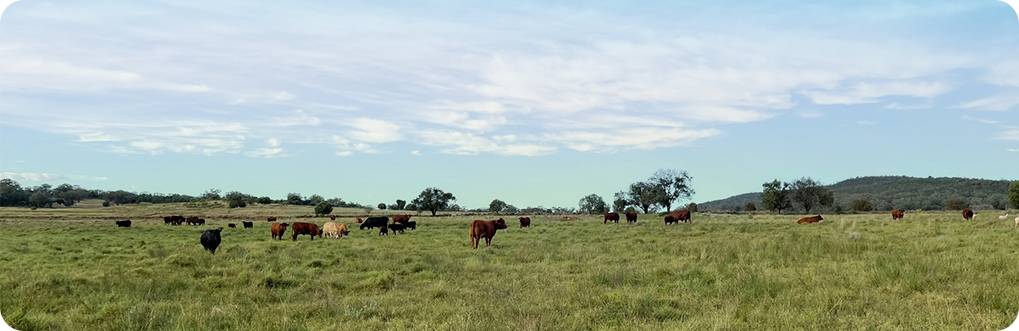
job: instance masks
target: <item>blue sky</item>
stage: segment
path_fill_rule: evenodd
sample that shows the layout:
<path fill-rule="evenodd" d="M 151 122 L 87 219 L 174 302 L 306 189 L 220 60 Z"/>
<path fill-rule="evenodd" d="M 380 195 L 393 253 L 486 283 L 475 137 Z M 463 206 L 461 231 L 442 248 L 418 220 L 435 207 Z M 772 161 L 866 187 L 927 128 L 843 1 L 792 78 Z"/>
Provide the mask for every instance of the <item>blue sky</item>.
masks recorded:
<path fill-rule="evenodd" d="M 287 192 L 315 193 L 369 204 L 412 198 L 425 187 L 436 186 L 456 194 L 461 205 L 480 208 L 496 197 L 518 206 L 574 206 L 581 196 L 595 192 L 605 198 L 661 168 L 687 169 L 693 176 L 697 202 L 758 190 L 763 181 L 810 176 L 827 183 L 865 175 L 954 176 L 1015 179 L 1019 174 L 1019 18 L 1000 1 L 868 1 L 629 2 L 458 2 L 454 1 L 257 3 L 245 1 L 200 2 L 168 1 L 73 2 L 24 0 L 12 4 L 0 19 L 0 175 L 28 184 L 70 182 L 89 187 L 197 194 L 211 187 L 282 198 Z"/>

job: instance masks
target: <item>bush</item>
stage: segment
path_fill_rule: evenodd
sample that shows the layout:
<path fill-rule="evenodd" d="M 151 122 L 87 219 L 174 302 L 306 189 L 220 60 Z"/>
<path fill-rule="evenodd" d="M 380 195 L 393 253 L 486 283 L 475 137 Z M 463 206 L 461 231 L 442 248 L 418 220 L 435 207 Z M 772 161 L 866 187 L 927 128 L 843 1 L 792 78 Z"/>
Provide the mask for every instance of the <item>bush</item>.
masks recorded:
<path fill-rule="evenodd" d="M 246 202 L 242 200 L 234 199 L 232 199 L 228 201 L 228 207 L 231 208 L 242 208 L 247 206 Z"/>
<path fill-rule="evenodd" d="M 851 206 L 854 211 L 861 212 L 865 212 L 874 210 L 872 203 L 867 199 L 858 199 L 851 202 Z"/>
<path fill-rule="evenodd" d="M 381 210 L 385 210 L 387 209 L 387 205 L 384 203 L 379 203 L 377 206 L 377 208 Z"/>
<path fill-rule="evenodd" d="M 333 207 L 329 204 L 325 202 L 321 202 L 315 206 L 314 210 L 316 215 L 327 215 L 331 213 L 333 209 Z"/>
<path fill-rule="evenodd" d="M 257 199 L 257 203 L 262 204 L 270 204 L 273 202 L 271 198 L 267 197 L 261 197 Z"/>

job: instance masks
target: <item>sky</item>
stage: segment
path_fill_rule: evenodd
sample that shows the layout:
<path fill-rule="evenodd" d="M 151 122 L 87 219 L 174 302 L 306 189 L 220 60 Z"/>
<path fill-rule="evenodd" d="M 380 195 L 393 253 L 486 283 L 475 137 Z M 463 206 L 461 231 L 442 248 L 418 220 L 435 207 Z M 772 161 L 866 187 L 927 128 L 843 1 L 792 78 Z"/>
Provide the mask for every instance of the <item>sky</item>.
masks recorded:
<path fill-rule="evenodd" d="M 281 198 L 292 191 L 370 204 L 413 198 L 427 186 L 454 193 L 460 206 L 485 207 L 495 197 L 517 206 L 575 206 L 580 198 L 593 192 L 606 198 L 662 168 L 686 170 L 693 176 L 694 201 L 707 201 L 761 189 L 763 181 L 809 176 L 826 183 L 868 175 L 940 176 L 1019 179 L 1019 19 L 1009 6 L 997 0 L 951 1 L 639 1 L 367 1 L 363 2 L 161 1 L 65 1 L 25 0 L 14 2 L 0 17 L 0 175 L 26 185 L 70 183 L 92 188 L 194 194 L 213 188 Z"/>

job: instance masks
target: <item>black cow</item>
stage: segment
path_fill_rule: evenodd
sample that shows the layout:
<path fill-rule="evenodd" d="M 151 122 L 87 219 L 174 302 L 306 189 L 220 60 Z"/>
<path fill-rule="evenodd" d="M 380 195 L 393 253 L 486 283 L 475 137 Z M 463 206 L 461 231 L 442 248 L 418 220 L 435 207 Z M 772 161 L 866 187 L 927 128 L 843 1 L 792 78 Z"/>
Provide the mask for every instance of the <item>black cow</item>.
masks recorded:
<path fill-rule="evenodd" d="M 404 223 L 404 227 L 407 229 L 416 230 L 416 221 L 408 221 Z"/>
<path fill-rule="evenodd" d="M 243 228 L 253 228 L 253 221 L 242 221 Z"/>
<path fill-rule="evenodd" d="M 389 224 L 389 228 L 394 234 L 399 233 L 404 233 L 405 225 L 403 224 L 395 223 L 393 224 Z"/>
<path fill-rule="evenodd" d="M 130 227 L 131 225 L 131 220 L 118 220 L 120 221 L 115 221 L 115 224 L 119 227 Z"/>
<path fill-rule="evenodd" d="M 375 217 L 369 217 L 363 221 L 360 226 L 361 230 L 373 228 L 386 228 L 389 222 L 389 218 L 386 216 L 379 216 Z"/>
<path fill-rule="evenodd" d="M 221 242 L 221 238 L 220 235 L 222 228 L 205 230 L 202 234 L 200 240 L 201 243 L 204 248 L 214 254 Z"/>
<path fill-rule="evenodd" d="M 234 223 L 228 223 L 228 227 L 231 228 L 236 228 L 236 224 Z"/>
<path fill-rule="evenodd" d="M 386 225 L 382 225 L 384 226 L 379 227 L 379 236 L 387 236 L 388 234 L 388 228 Z"/>

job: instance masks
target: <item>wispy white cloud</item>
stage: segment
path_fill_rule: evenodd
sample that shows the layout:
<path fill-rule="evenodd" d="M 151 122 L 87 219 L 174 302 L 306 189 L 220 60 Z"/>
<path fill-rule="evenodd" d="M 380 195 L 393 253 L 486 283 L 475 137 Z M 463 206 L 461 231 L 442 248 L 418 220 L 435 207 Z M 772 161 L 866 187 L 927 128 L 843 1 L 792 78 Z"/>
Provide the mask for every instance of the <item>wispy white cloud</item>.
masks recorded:
<path fill-rule="evenodd" d="M 1019 129 L 1011 128 L 1013 129 L 1008 129 L 998 135 L 997 138 L 1001 140 L 1006 140 L 1019 141 Z"/>
<path fill-rule="evenodd" d="M 86 181 L 104 181 L 109 179 L 107 177 L 69 174 L 67 175 L 42 172 L 26 172 L 4 171 L 0 171 L 0 178 L 5 178 L 12 179 L 19 182 L 49 182 L 63 180 Z"/>
<path fill-rule="evenodd" d="M 1014 91 L 1014 93 L 1010 94 L 997 95 L 984 98 L 975 99 L 961 104 L 959 108 L 976 110 L 997 111 L 1005 111 L 1016 108 L 1019 104 L 1019 95 L 1019 91 Z"/>
<path fill-rule="evenodd" d="M 902 96 L 924 98 L 929 98 L 937 96 L 950 90 L 949 86 L 942 82 L 922 82 L 900 81 L 892 81 L 889 82 L 857 83 L 845 88 L 822 90 L 812 90 L 804 91 L 803 94 L 810 98 L 815 104 L 830 105 L 842 105 L 876 103 L 884 97 L 893 96 Z"/>
<path fill-rule="evenodd" d="M 419 133 L 417 137 L 423 144 L 442 147 L 441 152 L 449 154 L 467 155 L 490 154 L 513 156 L 537 156 L 550 154 L 556 151 L 556 147 L 533 143 L 522 143 L 504 142 L 506 137 L 502 135 L 503 142 L 487 137 L 468 132 L 462 132 L 447 130 L 427 130 Z"/>
<path fill-rule="evenodd" d="M 284 150 L 282 146 L 282 142 L 276 138 L 270 138 L 266 139 L 265 146 L 257 149 L 248 153 L 249 156 L 260 158 L 273 158 L 280 157 L 284 156 Z"/>

